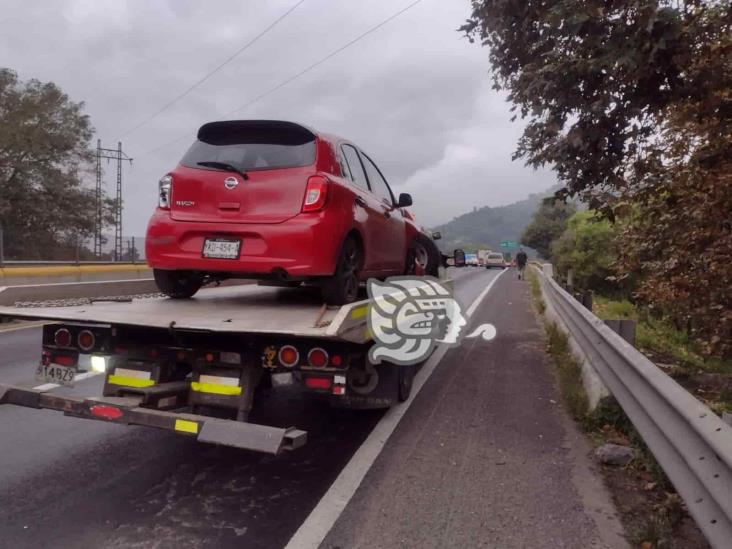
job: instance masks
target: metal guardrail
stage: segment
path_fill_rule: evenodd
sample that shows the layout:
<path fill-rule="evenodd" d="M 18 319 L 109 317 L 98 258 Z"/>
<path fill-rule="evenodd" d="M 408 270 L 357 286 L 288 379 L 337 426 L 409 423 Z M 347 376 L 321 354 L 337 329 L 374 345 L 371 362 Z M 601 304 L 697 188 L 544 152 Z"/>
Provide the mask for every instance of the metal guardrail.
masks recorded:
<path fill-rule="evenodd" d="M 606 386 L 621 406 L 685 502 L 691 514 L 711 545 L 716 548 L 728 548 L 732 542 L 732 428 L 634 348 L 578 302 L 552 279 L 539 270 L 540 280 L 544 293 Z"/>

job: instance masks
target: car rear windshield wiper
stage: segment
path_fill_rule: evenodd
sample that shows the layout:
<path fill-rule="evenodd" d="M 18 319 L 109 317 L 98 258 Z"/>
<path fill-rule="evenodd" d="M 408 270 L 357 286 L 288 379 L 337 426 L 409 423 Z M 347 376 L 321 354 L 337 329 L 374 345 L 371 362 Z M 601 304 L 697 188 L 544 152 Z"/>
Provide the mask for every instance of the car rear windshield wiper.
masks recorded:
<path fill-rule="evenodd" d="M 248 180 L 249 178 L 245 172 L 238 169 L 232 165 L 227 163 L 215 161 L 204 161 L 202 162 L 197 162 L 197 166 L 198 165 L 231 172 L 236 173 L 241 176 L 244 180 Z"/>

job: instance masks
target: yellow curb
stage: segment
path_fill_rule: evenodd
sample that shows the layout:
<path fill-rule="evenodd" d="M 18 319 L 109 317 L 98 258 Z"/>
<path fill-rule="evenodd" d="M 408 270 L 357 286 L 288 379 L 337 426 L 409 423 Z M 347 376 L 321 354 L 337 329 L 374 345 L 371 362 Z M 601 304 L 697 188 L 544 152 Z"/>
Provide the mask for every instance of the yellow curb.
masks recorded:
<path fill-rule="evenodd" d="M 70 265 L 48 266 L 24 267 L 10 267 L 0 268 L 0 278 L 25 277 L 42 277 L 69 276 L 89 274 L 108 273 L 123 273 L 136 272 L 138 273 L 149 272 L 150 268 L 145 264 L 120 264 L 116 265 Z"/>

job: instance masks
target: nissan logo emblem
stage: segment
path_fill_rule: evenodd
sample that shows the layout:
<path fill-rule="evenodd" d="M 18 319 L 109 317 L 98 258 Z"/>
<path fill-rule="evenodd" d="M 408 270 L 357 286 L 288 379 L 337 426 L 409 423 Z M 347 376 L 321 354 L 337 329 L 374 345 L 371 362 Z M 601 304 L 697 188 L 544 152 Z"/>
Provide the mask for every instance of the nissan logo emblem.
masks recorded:
<path fill-rule="evenodd" d="M 227 189 L 231 190 L 237 187 L 238 183 L 239 183 L 237 179 L 233 177 L 229 177 L 224 180 L 224 185 Z"/>

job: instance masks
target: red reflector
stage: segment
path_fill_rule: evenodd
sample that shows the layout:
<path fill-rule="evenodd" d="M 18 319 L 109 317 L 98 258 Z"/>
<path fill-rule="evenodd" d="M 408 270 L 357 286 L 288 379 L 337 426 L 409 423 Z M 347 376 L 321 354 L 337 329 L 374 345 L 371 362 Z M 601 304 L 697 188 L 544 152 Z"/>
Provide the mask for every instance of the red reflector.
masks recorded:
<path fill-rule="evenodd" d="M 76 359 L 74 356 L 66 355 L 55 355 L 52 360 L 53 363 L 62 365 L 67 366 L 72 366 L 76 364 Z"/>
<path fill-rule="evenodd" d="M 330 389 L 332 382 L 330 378 L 318 377 L 308 377 L 305 381 L 306 387 L 313 389 Z"/>
<path fill-rule="evenodd" d="M 68 329 L 62 328 L 56 331 L 54 335 L 54 339 L 56 346 L 67 347 L 71 345 L 71 335 Z"/>
<path fill-rule="evenodd" d="M 87 351 L 91 350 L 94 346 L 95 342 L 95 338 L 93 333 L 88 330 L 83 330 L 78 334 L 77 341 L 78 345 L 82 350 Z"/>
<path fill-rule="evenodd" d="M 104 405 L 94 405 L 89 409 L 92 415 L 106 419 L 112 420 L 121 418 L 124 414 L 123 410 L 112 406 Z"/>
<path fill-rule="evenodd" d="M 309 351 L 308 357 L 308 362 L 310 366 L 317 368 L 322 368 L 327 366 L 328 362 L 328 353 L 324 349 L 320 348 L 314 348 Z"/>
<path fill-rule="evenodd" d="M 339 355 L 333 355 L 331 358 L 331 362 L 333 366 L 340 367 L 342 364 L 342 357 Z"/>
<path fill-rule="evenodd" d="M 278 357 L 281 364 L 286 367 L 293 367 L 298 363 L 299 359 L 299 353 L 295 347 L 289 345 L 285 345 L 280 349 Z"/>

